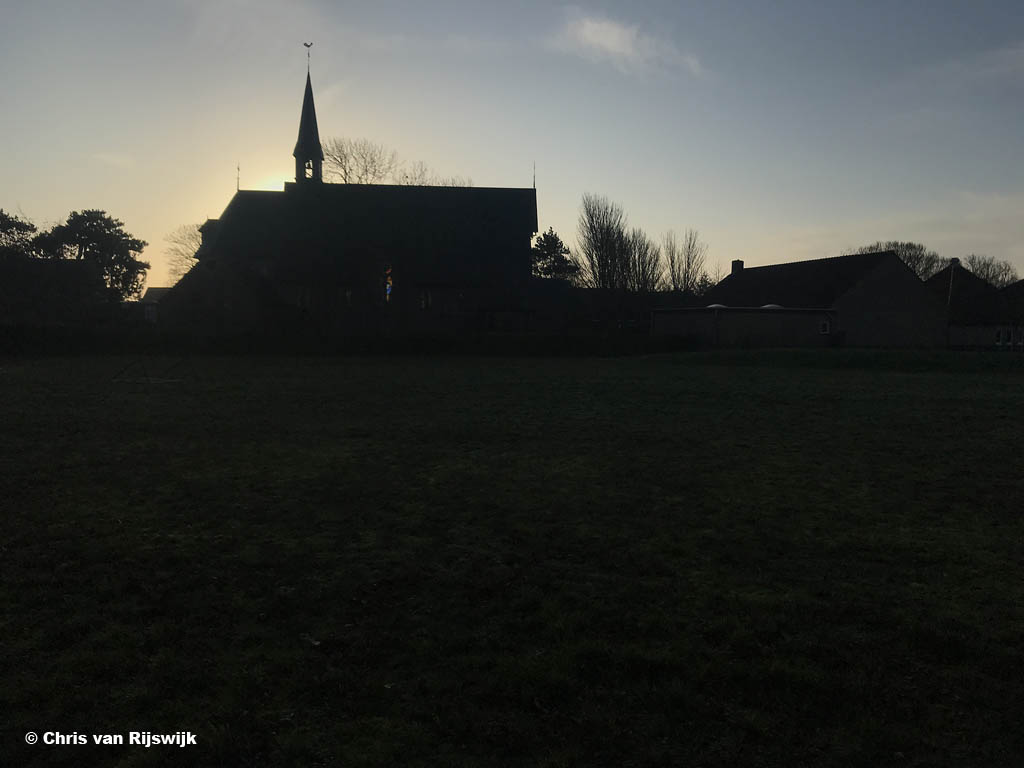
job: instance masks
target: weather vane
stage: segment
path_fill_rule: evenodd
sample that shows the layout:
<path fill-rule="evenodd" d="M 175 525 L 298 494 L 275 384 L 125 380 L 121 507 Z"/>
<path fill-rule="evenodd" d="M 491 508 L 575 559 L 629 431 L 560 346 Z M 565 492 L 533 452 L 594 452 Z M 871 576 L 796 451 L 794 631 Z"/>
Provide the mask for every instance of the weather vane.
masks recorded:
<path fill-rule="evenodd" d="M 313 45 L 313 42 L 304 42 L 303 44 L 307 49 L 307 75 L 310 70 L 310 50 Z"/>

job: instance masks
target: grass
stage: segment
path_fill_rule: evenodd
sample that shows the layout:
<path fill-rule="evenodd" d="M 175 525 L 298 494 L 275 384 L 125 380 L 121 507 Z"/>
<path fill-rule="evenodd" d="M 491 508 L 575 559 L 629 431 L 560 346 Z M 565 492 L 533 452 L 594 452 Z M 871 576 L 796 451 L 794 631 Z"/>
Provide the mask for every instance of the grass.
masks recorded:
<path fill-rule="evenodd" d="M 1023 762 L 1024 598 L 1020 415 L 1024 410 L 1024 364 L 1015 356 L 832 351 L 697 353 L 617 359 L 64 357 L 0 362 L 0 502 L 5 508 L 0 556 L 0 708 L 5 714 L 0 756 L 2 765 L 496 765 L 1017 766 Z M 193 731 L 200 744 L 186 749 L 24 745 L 28 730 L 97 733 Z"/>

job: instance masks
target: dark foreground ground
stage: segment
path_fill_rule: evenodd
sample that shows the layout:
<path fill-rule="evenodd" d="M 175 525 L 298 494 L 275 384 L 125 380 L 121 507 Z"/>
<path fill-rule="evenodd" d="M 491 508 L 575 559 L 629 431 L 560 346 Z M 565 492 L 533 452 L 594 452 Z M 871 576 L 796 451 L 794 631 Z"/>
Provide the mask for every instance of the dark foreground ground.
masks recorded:
<path fill-rule="evenodd" d="M 815 353 L 688 354 L 612 359 L 377 358 L 345 359 L 96 357 L 0 361 L 0 505 L 3 509 L 0 549 L 0 765 L 369 765 L 1018 766 L 1024 763 L 1024 537 L 1021 444 L 1024 373 L 1020 358 L 950 353 L 926 356 L 824 351 Z M 196 733 L 192 747 L 26 746 L 25 731 L 121 735 L 133 730 Z"/>

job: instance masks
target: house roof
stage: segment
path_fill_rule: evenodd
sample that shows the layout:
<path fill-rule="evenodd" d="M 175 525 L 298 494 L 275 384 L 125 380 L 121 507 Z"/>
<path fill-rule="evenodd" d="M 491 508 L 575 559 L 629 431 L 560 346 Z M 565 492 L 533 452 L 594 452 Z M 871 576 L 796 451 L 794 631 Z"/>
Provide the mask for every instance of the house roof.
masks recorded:
<path fill-rule="evenodd" d="M 947 309 L 950 323 L 960 325 L 982 325 L 999 324 L 1006 321 L 1008 314 L 1007 300 L 1005 295 L 989 283 L 975 275 L 954 259 L 948 266 L 928 279 L 925 284 Z"/>
<path fill-rule="evenodd" d="M 139 302 L 157 304 L 171 289 L 171 287 L 151 287 L 146 289 L 145 292 Z"/>
<path fill-rule="evenodd" d="M 1020 280 L 1005 287 L 1001 291 L 1007 304 L 1011 317 L 1016 323 L 1020 323 L 1024 322 L 1024 280 Z"/>
<path fill-rule="evenodd" d="M 757 307 L 773 305 L 790 308 L 828 308 L 886 260 L 899 260 L 894 251 L 884 251 L 748 268 L 727 276 L 705 295 L 705 304 L 720 304 L 731 307 Z"/>
<path fill-rule="evenodd" d="M 304 160 L 315 158 L 324 159 L 319 135 L 310 76 L 308 72 L 304 95 L 297 142 L 293 153 L 294 157 Z"/>
<path fill-rule="evenodd" d="M 479 229 L 528 237 L 537 230 L 536 192 L 532 189 L 463 187 L 431 187 L 392 185 L 287 184 L 284 192 L 239 190 L 230 202 L 211 233 L 214 239 L 199 252 L 204 256 L 213 251 L 245 253 L 289 253 L 300 249 L 309 252 L 336 252 L 340 244 L 362 243 L 368 247 L 429 237 L 442 237 L 468 229 Z"/>

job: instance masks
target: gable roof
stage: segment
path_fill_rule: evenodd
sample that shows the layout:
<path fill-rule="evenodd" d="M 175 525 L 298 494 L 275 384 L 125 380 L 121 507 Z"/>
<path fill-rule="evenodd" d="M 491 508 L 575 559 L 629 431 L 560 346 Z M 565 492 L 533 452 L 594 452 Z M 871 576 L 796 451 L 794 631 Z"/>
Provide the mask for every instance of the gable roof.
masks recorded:
<path fill-rule="evenodd" d="M 961 265 L 958 259 L 953 259 L 950 264 L 927 280 L 926 285 L 947 309 L 949 322 L 958 325 L 977 325 L 998 324 L 1007 320 L 1008 310 L 1006 296 L 988 282 L 978 277 Z"/>
<path fill-rule="evenodd" d="M 727 276 L 705 295 L 705 304 L 720 304 L 731 307 L 757 307 L 773 305 L 790 308 L 823 308 L 831 306 L 878 266 L 888 260 L 900 260 L 893 250 L 748 268 Z"/>
<path fill-rule="evenodd" d="M 140 300 L 141 303 L 150 303 L 154 304 L 159 303 L 162 298 L 171 290 L 171 287 L 148 287 Z"/>

